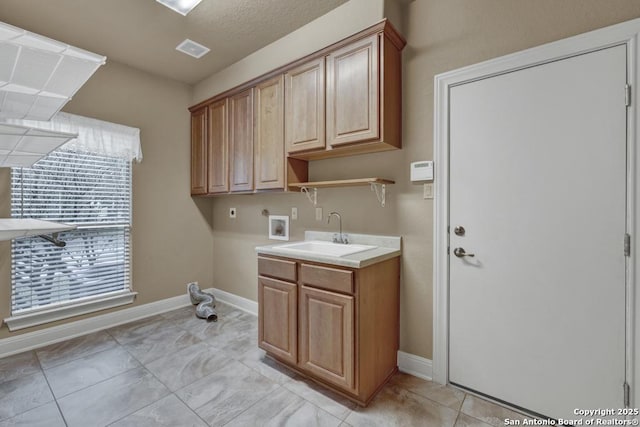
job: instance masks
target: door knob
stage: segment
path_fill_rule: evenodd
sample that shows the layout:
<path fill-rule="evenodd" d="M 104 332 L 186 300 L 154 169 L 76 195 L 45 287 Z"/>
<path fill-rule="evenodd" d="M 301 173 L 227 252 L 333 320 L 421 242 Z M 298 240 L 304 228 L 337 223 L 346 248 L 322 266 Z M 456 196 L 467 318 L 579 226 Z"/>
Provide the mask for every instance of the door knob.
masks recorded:
<path fill-rule="evenodd" d="M 465 229 L 463 226 L 456 226 L 454 229 L 454 233 L 458 236 L 462 236 L 464 235 L 466 230 Z"/>
<path fill-rule="evenodd" d="M 455 248 L 453 252 L 455 256 L 460 257 L 458 258 L 469 257 L 473 257 L 476 255 L 472 253 L 466 253 L 466 251 L 462 248 Z"/>

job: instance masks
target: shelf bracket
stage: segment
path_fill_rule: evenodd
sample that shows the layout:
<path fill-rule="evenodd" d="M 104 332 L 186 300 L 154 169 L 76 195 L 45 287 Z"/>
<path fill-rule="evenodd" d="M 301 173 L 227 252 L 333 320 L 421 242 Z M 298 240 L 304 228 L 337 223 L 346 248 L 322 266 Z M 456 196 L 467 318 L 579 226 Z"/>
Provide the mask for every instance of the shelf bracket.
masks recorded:
<path fill-rule="evenodd" d="M 301 187 L 300 191 L 301 191 L 314 206 L 317 206 L 317 188 L 313 188 Z"/>
<path fill-rule="evenodd" d="M 371 191 L 375 191 L 377 199 L 383 208 L 384 206 L 385 208 L 386 196 L 386 185 L 372 182 L 370 183 L 371 187 Z"/>
<path fill-rule="evenodd" d="M 66 246 L 66 242 L 62 241 L 58 239 L 58 234 L 59 233 L 55 232 L 50 235 L 52 236 L 46 235 L 39 235 L 37 236 L 49 242 L 58 247 L 62 248 Z"/>

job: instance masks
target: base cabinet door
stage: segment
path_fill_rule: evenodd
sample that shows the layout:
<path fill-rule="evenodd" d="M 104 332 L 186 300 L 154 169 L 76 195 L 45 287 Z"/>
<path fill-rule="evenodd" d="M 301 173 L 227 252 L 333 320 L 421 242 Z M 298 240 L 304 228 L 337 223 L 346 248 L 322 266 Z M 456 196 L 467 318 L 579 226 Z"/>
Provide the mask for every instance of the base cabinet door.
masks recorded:
<path fill-rule="evenodd" d="M 299 342 L 300 358 L 298 366 L 319 378 L 347 390 L 355 391 L 355 367 L 354 350 L 355 346 L 354 321 L 354 297 L 304 286 L 300 286 L 299 311 L 300 321 Z"/>
<path fill-rule="evenodd" d="M 295 365 L 297 361 L 297 284 L 258 276 L 259 323 L 258 337 L 259 347 L 285 361 Z"/>

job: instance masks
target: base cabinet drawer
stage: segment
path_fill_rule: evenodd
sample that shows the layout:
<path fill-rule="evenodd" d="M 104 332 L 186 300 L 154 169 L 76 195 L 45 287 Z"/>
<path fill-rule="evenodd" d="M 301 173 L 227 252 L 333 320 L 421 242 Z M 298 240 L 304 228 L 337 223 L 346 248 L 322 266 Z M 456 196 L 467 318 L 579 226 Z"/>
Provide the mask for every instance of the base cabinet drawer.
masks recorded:
<path fill-rule="evenodd" d="M 326 381 L 351 390 L 355 390 L 354 359 L 354 297 L 312 288 L 301 285 L 299 303 L 300 329 L 299 333 L 300 355 L 299 366 Z"/>
<path fill-rule="evenodd" d="M 262 257 L 258 257 L 258 274 L 261 276 L 266 276 L 284 280 L 286 281 L 295 282 L 297 278 L 296 262 L 287 260 L 277 259 Z"/>
<path fill-rule="evenodd" d="M 312 265 L 303 263 L 300 267 L 300 279 L 302 284 L 333 291 L 348 293 L 353 293 L 353 272 L 349 270 L 335 268 L 331 267 Z"/>

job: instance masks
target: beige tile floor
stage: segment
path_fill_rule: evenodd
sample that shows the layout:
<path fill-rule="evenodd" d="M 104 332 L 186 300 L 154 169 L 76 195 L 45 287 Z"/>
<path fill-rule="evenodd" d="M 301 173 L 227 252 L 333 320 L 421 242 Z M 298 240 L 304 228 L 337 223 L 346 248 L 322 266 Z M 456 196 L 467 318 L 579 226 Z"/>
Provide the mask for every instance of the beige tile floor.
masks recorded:
<path fill-rule="evenodd" d="M 367 408 L 362 408 L 339 396 L 324 389 L 266 358 L 256 345 L 257 323 L 256 317 L 222 304 L 218 304 L 219 321 L 211 324 L 196 318 L 192 306 L 14 356 L 0 359 L 0 426 L 79 426 L 83 427 L 106 426 L 281 426 L 386 426 L 471 426 L 475 427 L 502 426 L 504 418 L 523 419 L 521 415 L 460 391 L 401 373 L 395 375 Z"/>

